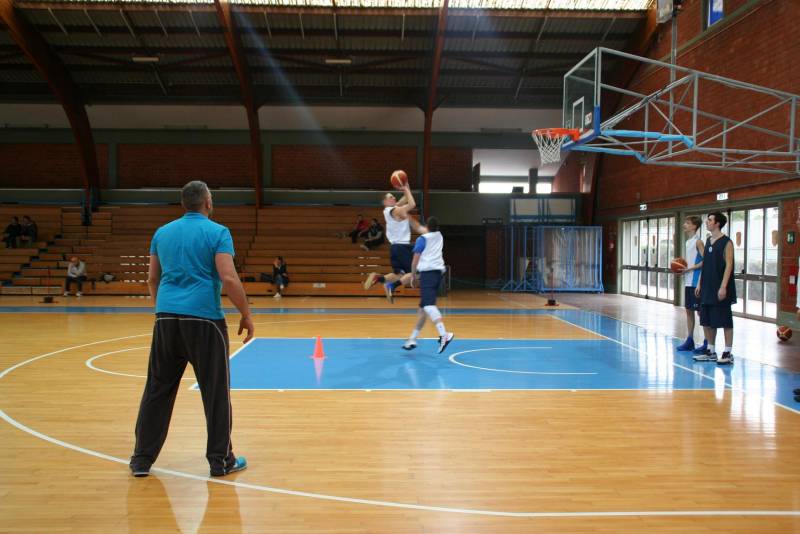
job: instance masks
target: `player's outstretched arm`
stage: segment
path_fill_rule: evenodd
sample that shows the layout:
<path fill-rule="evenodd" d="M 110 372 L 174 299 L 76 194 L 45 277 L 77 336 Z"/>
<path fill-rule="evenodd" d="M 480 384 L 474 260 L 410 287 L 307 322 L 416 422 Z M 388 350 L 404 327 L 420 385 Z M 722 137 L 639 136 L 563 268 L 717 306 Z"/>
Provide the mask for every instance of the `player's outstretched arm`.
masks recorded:
<path fill-rule="evenodd" d="M 408 184 L 404 185 L 404 195 L 392 211 L 392 216 L 397 220 L 403 220 L 408 218 L 409 212 L 416 208 L 416 203 L 412 193 Z"/>
<path fill-rule="evenodd" d="M 419 234 L 423 234 L 428 233 L 428 229 L 423 225 L 414 217 L 408 217 L 411 228 L 413 232 Z"/>

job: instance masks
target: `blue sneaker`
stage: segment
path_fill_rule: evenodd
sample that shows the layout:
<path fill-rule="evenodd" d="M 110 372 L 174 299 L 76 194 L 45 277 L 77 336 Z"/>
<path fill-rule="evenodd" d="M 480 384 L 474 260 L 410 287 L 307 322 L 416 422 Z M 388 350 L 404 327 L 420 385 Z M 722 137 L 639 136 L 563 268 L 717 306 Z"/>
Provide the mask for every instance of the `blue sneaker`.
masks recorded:
<path fill-rule="evenodd" d="M 387 281 L 384 285 L 385 292 L 387 300 L 389 304 L 393 304 L 394 295 L 393 294 L 393 283 Z"/>
<path fill-rule="evenodd" d="M 708 346 L 707 340 L 704 340 L 703 344 L 695 349 L 694 350 L 694 354 L 701 355 L 706 353 Z"/>
<path fill-rule="evenodd" d="M 694 341 L 692 337 L 688 337 L 683 344 L 679 345 L 676 349 L 676 350 L 681 351 L 690 351 L 694 350 L 695 346 L 695 345 Z"/>
<path fill-rule="evenodd" d="M 239 456 L 231 467 L 223 469 L 222 471 L 211 471 L 211 476 L 219 477 L 234 473 L 246 469 L 248 465 L 245 457 Z"/>

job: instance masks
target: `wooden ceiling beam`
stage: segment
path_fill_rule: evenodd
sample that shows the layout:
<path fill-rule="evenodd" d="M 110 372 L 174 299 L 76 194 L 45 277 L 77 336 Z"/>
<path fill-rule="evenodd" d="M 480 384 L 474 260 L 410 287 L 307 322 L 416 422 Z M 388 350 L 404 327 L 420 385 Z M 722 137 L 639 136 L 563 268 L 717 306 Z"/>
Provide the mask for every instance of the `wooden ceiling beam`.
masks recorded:
<path fill-rule="evenodd" d="M 95 146 L 89 121 L 80 91 L 61 60 L 27 21 L 15 8 L 13 0 L 0 0 L 0 17 L 8 33 L 17 45 L 39 71 L 62 106 L 65 112 L 75 139 L 75 145 L 78 152 L 85 195 L 86 206 L 92 206 L 93 194 L 99 193 L 99 170 Z"/>
<path fill-rule="evenodd" d="M 229 0 L 215 0 L 214 4 L 220 25 L 223 29 L 226 43 L 239 82 L 243 104 L 245 108 L 247 117 L 251 144 L 251 172 L 255 197 L 256 209 L 260 209 L 263 202 L 263 159 L 258 112 L 258 105 L 250 74 L 250 70 L 238 31 L 232 6 Z"/>

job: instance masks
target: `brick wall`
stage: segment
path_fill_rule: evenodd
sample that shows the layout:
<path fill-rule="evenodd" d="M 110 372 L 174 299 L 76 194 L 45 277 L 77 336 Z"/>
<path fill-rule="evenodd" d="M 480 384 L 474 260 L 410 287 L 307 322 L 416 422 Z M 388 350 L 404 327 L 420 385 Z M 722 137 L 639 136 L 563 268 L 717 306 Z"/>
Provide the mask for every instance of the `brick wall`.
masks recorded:
<path fill-rule="evenodd" d="M 77 147 L 73 144 L 35 144 L 0 144 L 0 187 L 19 188 L 83 188 L 80 160 Z M 106 187 L 108 182 L 108 145 L 96 145 L 101 187 Z"/>
<path fill-rule="evenodd" d="M 800 54 L 800 35 L 793 26 L 800 17 L 800 3 L 795 0 L 776 0 L 759 3 L 734 20 L 733 13 L 745 4 L 747 0 L 727 0 L 724 5 L 726 26 L 717 26 L 702 35 L 702 0 L 685 0 L 683 13 L 678 18 L 678 46 L 689 45 L 679 52 L 678 63 L 683 66 L 756 84 L 796 93 L 800 92 L 800 68 L 795 68 L 796 59 Z M 603 221 L 637 213 L 639 204 L 646 203 L 650 211 L 667 209 L 676 210 L 693 206 L 713 204 L 719 191 L 729 191 L 729 201 L 733 203 L 788 192 L 800 192 L 800 178 L 766 174 L 687 169 L 643 165 L 632 158 L 603 155 L 597 192 L 599 209 L 597 214 Z M 736 117 L 744 113 L 752 113 L 754 107 L 766 103 L 766 99 L 713 85 L 699 93 L 701 108 Z M 668 72 L 642 69 L 634 77 L 629 87 L 641 93 L 648 93 L 664 85 L 668 79 Z M 781 254 L 784 272 L 797 262 L 797 245 L 790 247 L 785 244 L 785 233 L 793 226 L 796 213 L 788 214 L 796 203 L 786 202 L 781 228 L 782 242 Z M 668 57 L 670 44 L 670 23 L 659 28 L 659 34 L 648 56 L 655 59 Z M 781 129 L 787 127 L 788 113 L 782 110 L 757 119 L 756 125 Z M 795 295 L 789 294 L 788 275 L 782 280 L 781 310 L 793 309 Z M 741 135 L 750 143 L 766 145 L 771 140 L 742 130 Z M 607 262 L 604 277 L 607 283 L 616 279 L 616 266 Z M 642 129 L 642 125 L 633 119 L 623 123 L 619 128 Z M 610 228 L 606 228 L 605 235 L 609 237 Z M 699 36 L 698 40 L 690 44 L 690 40 Z M 731 142 L 742 141 L 734 136 Z M 604 253 L 608 253 L 606 241 Z"/>
<path fill-rule="evenodd" d="M 176 145 L 146 144 L 119 144 L 117 148 L 118 188 L 136 188 L 149 186 L 160 187 L 181 187 L 189 180 L 196 179 L 206 181 L 211 188 L 228 187 L 252 187 L 251 150 L 249 145 Z"/>
<path fill-rule="evenodd" d="M 446 262 L 452 269 L 451 275 L 455 285 L 458 280 L 467 280 L 466 286 L 470 287 L 472 283 L 481 283 L 486 277 L 486 263 L 484 257 L 484 251 L 485 232 L 483 227 L 465 226 L 449 226 L 441 228 L 445 241 L 443 254 Z"/>
<path fill-rule="evenodd" d="M 793 313 L 796 309 L 796 294 L 798 286 L 789 284 L 789 276 L 798 274 L 798 259 L 800 255 L 800 231 L 795 222 L 797 220 L 800 207 L 800 199 L 783 201 L 781 224 L 781 229 L 779 233 L 781 245 L 780 253 L 781 269 L 781 278 L 780 282 L 782 298 L 779 307 L 780 311 Z M 795 231 L 795 243 L 787 244 L 787 235 L 789 231 Z"/>
<path fill-rule="evenodd" d="M 505 231 L 503 226 L 495 225 L 486 225 L 485 248 L 485 276 L 487 280 L 494 280 L 503 278 L 506 274 L 503 267 L 503 262 L 506 252 L 505 247 Z"/>
<path fill-rule="evenodd" d="M 272 147 L 272 186 L 279 188 L 366 189 L 389 189 L 389 176 L 394 170 L 401 169 L 406 171 L 412 184 L 417 184 L 417 147 L 401 147 L 347 146 L 334 147 L 303 145 L 277 145 Z"/>
<path fill-rule="evenodd" d="M 679 53 L 678 63 L 683 66 L 752 83 L 800 93 L 800 68 L 792 68 L 800 51 L 800 35 L 794 28 L 794 22 L 800 18 L 800 3 L 793 0 L 776 0 L 760 3 L 745 14 L 717 32 L 709 31 L 707 35 Z M 636 212 L 638 204 L 645 203 L 658 209 L 676 206 L 689 206 L 714 201 L 714 192 L 733 189 L 732 200 L 753 198 L 784 191 L 788 188 L 800 189 L 800 179 L 787 183 L 775 182 L 776 175 L 662 167 L 640 164 L 633 158 L 605 155 L 599 189 L 601 210 L 604 215 Z M 760 106 L 775 102 L 774 98 L 726 88 L 718 84 L 700 85 L 700 109 L 743 119 Z M 686 0 L 683 13 L 678 17 L 679 45 L 686 43 L 702 32 L 702 0 Z M 642 71 L 638 73 L 629 87 L 641 93 L 650 93 L 668 82 L 668 71 Z M 753 123 L 759 126 L 788 130 L 788 107 L 766 115 Z M 730 139 L 730 143 L 744 142 L 752 148 L 773 143 L 773 139 L 741 129 Z M 669 54 L 670 38 L 670 24 L 660 27 L 658 38 L 649 56 L 660 59 Z M 744 0 L 730 0 L 724 3 L 726 18 L 744 4 Z M 644 126 L 632 119 L 619 127 L 638 130 Z"/>
<path fill-rule="evenodd" d="M 431 149 L 431 166 L 430 189 L 444 189 L 466 191 L 471 191 L 472 157 L 472 148 L 455 148 L 443 147 Z"/>
<path fill-rule="evenodd" d="M 381 189 L 388 189 L 388 178 L 393 170 L 402 169 L 407 172 L 412 185 L 418 185 L 417 147 L 351 146 L 330 147 L 305 145 L 278 145 L 272 147 L 272 186 L 282 188 Z M 472 148 L 458 147 L 432 148 L 430 189 L 441 189 L 469 191 L 471 186 Z"/>

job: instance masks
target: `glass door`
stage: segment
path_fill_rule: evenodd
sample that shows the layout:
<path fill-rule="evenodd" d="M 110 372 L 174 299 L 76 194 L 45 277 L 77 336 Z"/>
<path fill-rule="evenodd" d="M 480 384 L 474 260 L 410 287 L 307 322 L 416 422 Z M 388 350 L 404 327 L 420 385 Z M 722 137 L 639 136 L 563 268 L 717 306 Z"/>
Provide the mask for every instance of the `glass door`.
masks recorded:
<path fill-rule="evenodd" d="M 668 269 L 670 260 L 674 257 L 674 244 L 675 218 L 666 216 L 623 221 L 621 231 L 622 239 L 621 260 L 622 292 L 626 294 L 665 301 L 673 303 L 675 278 Z"/>
<path fill-rule="evenodd" d="M 722 232 L 729 236 L 734 246 L 734 279 L 737 295 L 737 302 L 732 308 L 735 313 L 757 319 L 777 319 L 777 290 L 779 227 L 779 215 L 777 205 L 765 207 L 733 209 L 727 211 L 729 222 Z M 709 234 L 705 229 L 706 214 L 702 214 L 704 242 Z"/>

